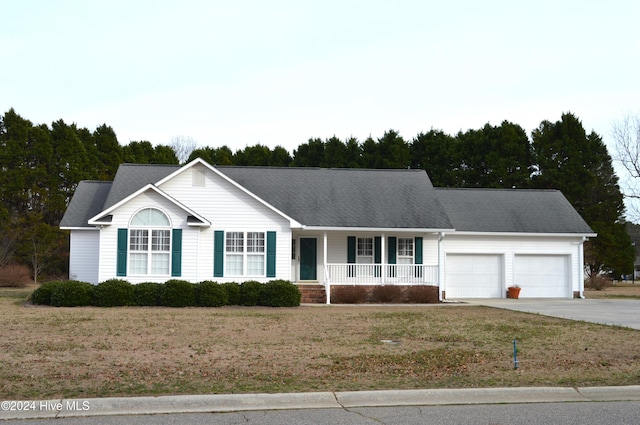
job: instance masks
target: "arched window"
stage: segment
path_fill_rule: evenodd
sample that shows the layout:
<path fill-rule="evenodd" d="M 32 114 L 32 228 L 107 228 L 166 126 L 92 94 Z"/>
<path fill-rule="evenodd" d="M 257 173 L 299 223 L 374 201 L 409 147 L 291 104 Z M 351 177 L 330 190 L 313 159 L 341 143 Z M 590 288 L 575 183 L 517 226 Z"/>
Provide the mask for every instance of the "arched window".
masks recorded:
<path fill-rule="evenodd" d="M 153 208 L 146 208 L 136 213 L 131 219 L 129 231 L 129 273 L 132 275 L 170 275 L 171 226 L 169 218 L 160 210 Z"/>

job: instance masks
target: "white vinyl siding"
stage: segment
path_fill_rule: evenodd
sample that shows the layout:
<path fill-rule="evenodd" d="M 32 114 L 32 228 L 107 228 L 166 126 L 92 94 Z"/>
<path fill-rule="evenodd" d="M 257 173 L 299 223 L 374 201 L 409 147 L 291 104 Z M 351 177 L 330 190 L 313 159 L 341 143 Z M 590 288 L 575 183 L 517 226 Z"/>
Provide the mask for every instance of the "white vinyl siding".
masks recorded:
<path fill-rule="evenodd" d="M 204 174 L 206 184 L 202 187 L 193 187 L 192 173 L 181 173 L 158 187 L 180 203 L 187 206 L 211 222 L 212 226 L 208 228 L 193 229 L 183 234 L 183 276 L 195 282 L 213 278 L 214 255 L 213 251 L 215 230 L 222 230 L 226 233 L 235 231 L 240 232 L 261 232 L 276 231 L 276 277 L 280 279 L 290 279 L 292 266 L 291 255 L 291 233 L 290 222 L 211 170 L 201 165 L 196 165 L 194 169 L 200 169 Z M 224 268 L 224 277 L 215 279 L 220 282 L 238 281 L 238 276 L 230 276 L 228 266 L 225 261 Z M 258 275 L 252 275 L 251 279 L 265 282 L 272 279 L 266 277 L 266 258 L 264 271 Z M 246 270 L 248 258 L 243 265 Z"/>
<path fill-rule="evenodd" d="M 69 275 L 70 279 L 83 281 L 95 284 L 99 283 L 100 233 L 98 230 L 72 230 L 70 233 L 70 254 Z"/>

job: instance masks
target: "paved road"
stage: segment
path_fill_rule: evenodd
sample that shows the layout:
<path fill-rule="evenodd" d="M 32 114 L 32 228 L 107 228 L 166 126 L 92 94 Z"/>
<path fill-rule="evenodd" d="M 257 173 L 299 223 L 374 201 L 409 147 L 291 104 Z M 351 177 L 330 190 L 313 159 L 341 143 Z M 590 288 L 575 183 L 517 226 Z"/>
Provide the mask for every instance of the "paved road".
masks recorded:
<path fill-rule="evenodd" d="M 434 389 L 396 391 L 324 392 L 288 394 L 234 394 L 116 398 L 72 399 L 18 402 L 0 401 L 0 419 L 17 419 L 28 420 L 35 419 L 62 420 L 95 417 L 170 414 L 248 412 L 260 411 L 289 410 L 293 411 L 323 409 L 351 412 L 355 409 L 380 408 L 387 407 L 505 404 L 564 403 L 576 404 L 619 401 L 640 403 L 640 386 L 619 387 L 583 387 L 577 388 L 565 387 Z"/>
<path fill-rule="evenodd" d="M 640 402 L 593 402 L 491 405 L 419 406 L 340 408 L 287 410 L 272 410 L 218 413 L 183 413 L 156 415 L 118 416 L 27 420 L 15 420 L 16 425 L 45 425 L 49 424 L 64 425 L 205 425 L 211 424 L 232 425 L 295 425 L 299 424 L 390 425 L 422 424 L 439 425 L 495 425 L 500 424 L 521 425 L 592 425 L 618 425 L 623 424 L 636 425 L 640 423 Z"/>
<path fill-rule="evenodd" d="M 617 325 L 640 330 L 640 300 L 610 299 L 526 299 L 468 299 L 459 301 L 466 303 L 533 313 L 569 319 L 609 325 Z"/>

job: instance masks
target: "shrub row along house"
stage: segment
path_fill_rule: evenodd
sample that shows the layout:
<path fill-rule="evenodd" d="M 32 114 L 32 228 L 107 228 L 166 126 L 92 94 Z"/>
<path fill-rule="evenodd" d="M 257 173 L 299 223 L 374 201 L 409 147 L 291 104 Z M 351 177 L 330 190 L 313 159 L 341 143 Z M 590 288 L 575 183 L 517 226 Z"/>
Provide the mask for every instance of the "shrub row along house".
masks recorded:
<path fill-rule="evenodd" d="M 371 288 L 382 285 L 431 286 L 439 299 L 472 298 L 503 298 L 508 286 L 517 285 L 522 288 L 521 297 L 569 298 L 583 295 L 583 243 L 587 238 L 596 236 L 562 194 L 553 190 L 435 189 L 424 170 L 385 170 L 247 167 L 218 167 L 197 159 L 183 166 L 121 164 L 113 182 L 81 181 L 59 227 L 70 231 L 70 278 L 95 283 L 114 278 L 125 278 L 132 283 L 165 281 L 174 277 L 195 282 L 210 279 L 217 282 L 284 279 L 296 283 L 305 297 L 314 290 L 322 295 L 314 301 L 330 303 L 332 291 L 354 285 Z"/>

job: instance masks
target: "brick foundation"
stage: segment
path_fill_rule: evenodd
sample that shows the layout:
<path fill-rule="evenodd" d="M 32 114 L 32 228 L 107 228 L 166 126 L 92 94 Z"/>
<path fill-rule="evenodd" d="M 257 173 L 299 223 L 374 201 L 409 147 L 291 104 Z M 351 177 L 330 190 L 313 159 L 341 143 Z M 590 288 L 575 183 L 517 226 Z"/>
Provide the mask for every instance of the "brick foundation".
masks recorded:
<path fill-rule="evenodd" d="M 301 303 L 323 304 L 326 303 L 326 293 L 325 289 L 323 285 L 297 285 L 297 286 L 301 293 Z"/>
<path fill-rule="evenodd" d="M 383 303 L 398 304 L 438 303 L 438 286 L 432 286 L 382 285 L 335 285 L 331 287 L 331 304 L 338 304 Z M 326 293 L 323 285 L 303 285 L 299 284 L 298 287 L 302 295 L 301 303 L 323 304 L 326 303 Z"/>

